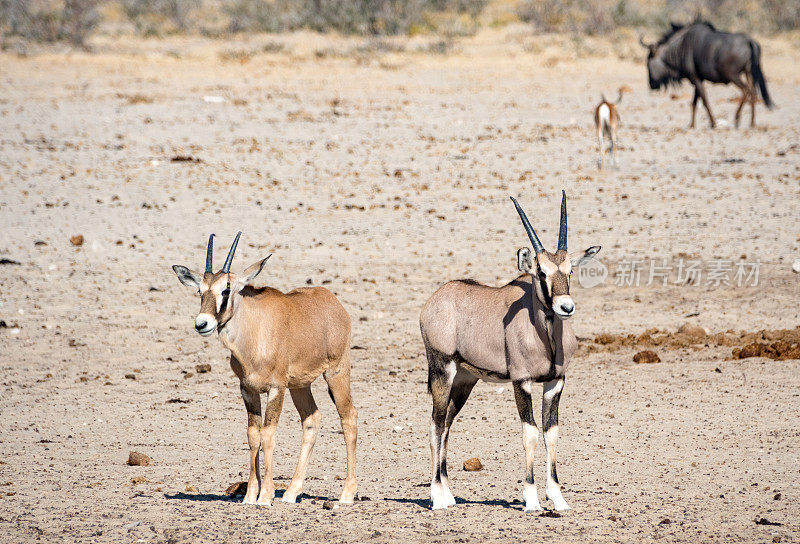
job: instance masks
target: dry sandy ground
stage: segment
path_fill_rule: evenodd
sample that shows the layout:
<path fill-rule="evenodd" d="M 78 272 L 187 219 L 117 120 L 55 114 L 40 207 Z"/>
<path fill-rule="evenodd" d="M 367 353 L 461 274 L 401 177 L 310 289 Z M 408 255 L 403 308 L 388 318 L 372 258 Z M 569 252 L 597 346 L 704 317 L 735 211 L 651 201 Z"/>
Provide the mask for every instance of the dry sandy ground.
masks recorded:
<path fill-rule="evenodd" d="M 686 321 L 717 331 L 792 328 L 800 323 L 798 276 L 789 267 L 800 252 L 799 50 L 789 41 L 764 40 L 764 64 L 777 111 L 758 110 L 759 129 L 731 129 L 733 88 L 712 87 L 713 107 L 729 126 L 688 131 L 690 89 L 650 94 L 641 60 L 611 53 L 619 48 L 637 54 L 634 43 L 589 46 L 562 38 L 534 38 L 519 30 L 486 33 L 459 45 L 452 54 L 349 51 L 354 42 L 301 35 L 224 44 L 199 40 L 98 44 L 95 54 L 0 55 L 0 257 L 21 262 L 0 266 L 0 379 L 0 529 L 6 542 L 48 541 L 197 542 L 488 542 L 797 541 L 800 515 L 800 361 L 729 360 L 730 347 L 660 349 L 661 364 L 635 365 L 630 351 L 580 353 L 573 362 L 561 408 L 560 474 L 573 511 L 559 518 L 525 515 L 520 502 L 523 458 L 519 425 L 509 386 L 480 384 L 456 423 L 449 450 L 456 507 L 442 513 L 428 510 L 429 453 L 426 366 L 418 331 L 418 309 L 439 284 L 465 275 L 495 285 L 515 277 L 515 249 L 527 241 L 507 195 L 518 195 L 547 245 L 555 244 L 560 188 L 570 195 L 570 247 L 604 246 L 599 258 L 611 268 L 630 259 L 743 259 L 762 262 L 758 287 L 651 286 L 572 288 L 579 309 L 573 325 L 586 344 L 599 333 L 639 333 L 653 326 L 673 331 Z M 218 233 L 218 260 L 239 228 L 245 233 L 233 267 L 240 269 L 271 252 L 266 282 L 280 289 L 323 283 L 340 297 L 353 319 L 353 392 L 360 414 L 359 493 L 368 500 L 326 511 L 320 499 L 339 497 L 345 452 L 335 411 L 322 386 L 314 387 L 324 418 L 301 503 L 263 509 L 226 498 L 224 488 L 247 475 L 246 415 L 219 341 L 200 338 L 191 328 L 199 299 L 177 282 L 169 265 L 202 266 L 206 235 Z M 634 89 L 622 100 L 621 168 L 598 173 L 590 112 L 601 91 L 611 96 L 622 83 Z M 297 412 L 287 403 L 277 439 L 276 474 L 284 485 L 294 468 L 300 436 Z M 131 449 L 152 456 L 150 467 L 125 466 Z M 462 461 L 477 455 L 487 468 L 474 474 L 460 470 Z M 283 52 L 260 52 L 275 41 L 287 44 Z M 192 155 L 203 162 L 170 162 L 174 155 Z M 194 365 L 208 362 L 212 372 L 195 374 Z M 78 248 L 68 240 L 79 233 L 86 239 Z"/>

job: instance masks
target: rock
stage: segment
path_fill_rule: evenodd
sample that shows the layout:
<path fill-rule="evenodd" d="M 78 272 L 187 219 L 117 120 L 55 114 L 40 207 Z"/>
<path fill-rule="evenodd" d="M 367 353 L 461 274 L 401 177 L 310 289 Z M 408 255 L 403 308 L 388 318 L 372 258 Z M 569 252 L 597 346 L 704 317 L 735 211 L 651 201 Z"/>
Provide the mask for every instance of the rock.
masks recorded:
<path fill-rule="evenodd" d="M 136 380 L 136 375 L 133 373 L 129 373 L 124 376 L 126 379 L 135 380 Z"/>
<path fill-rule="evenodd" d="M 792 270 L 796 273 L 800 273 L 800 259 L 795 259 L 792 264 Z"/>
<path fill-rule="evenodd" d="M 698 342 L 704 340 L 707 334 L 704 328 L 700 326 L 688 323 L 684 323 L 678 330 L 678 333 L 683 335 L 689 339 Z"/>
<path fill-rule="evenodd" d="M 186 493 L 199 493 L 198 489 L 194 486 L 190 484 L 187 483 L 185 490 Z"/>
<path fill-rule="evenodd" d="M 239 481 L 231 484 L 225 491 L 225 495 L 232 497 L 241 496 L 246 495 L 247 486 L 247 482 Z"/>
<path fill-rule="evenodd" d="M 329 510 L 333 510 L 334 506 L 333 502 L 328 500 L 327 500 L 323 502 L 323 509 Z"/>
<path fill-rule="evenodd" d="M 195 369 L 198 374 L 205 373 L 207 373 L 211 371 L 211 365 L 207 363 L 203 364 L 199 364 L 195 366 Z"/>
<path fill-rule="evenodd" d="M 144 454 L 138 452 L 130 451 L 128 460 L 127 464 L 131 466 L 149 466 L 151 463 L 151 458 Z"/>
<path fill-rule="evenodd" d="M 659 523 L 659 525 L 666 525 L 671 524 L 671 520 L 668 518 L 663 518 Z"/>
<path fill-rule="evenodd" d="M 654 352 L 650 350 L 645 350 L 635 354 L 632 360 L 636 363 L 647 364 L 657 363 L 661 362 L 659 356 Z"/>
<path fill-rule="evenodd" d="M 188 379 L 194 376 L 194 373 L 192 372 L 187 372 L 183 377 L 184 379 Z"/>
<path fill-rule="evenodd" d="M 84 236 L 79 234 L 80 235 L 74 235 L 70 237 L 70 243 L 74 246 L 82 246 L 84 242 Z"/>
<path fill-rule="evenodd" d="M 479 458 L 475 457 L 469 459 L 464 462 L 463 467 L 464 471 L 479 471 L 483 469 L 483 466 Z"/>
<path fill-rule="evenodd" d="M 134 484 L 140 484 L 145 483 L 149 480 L 143 476 L 138 476 L 131 479 L 131 483 Z"/>
<path fill-rule="evenodd" d="M 774 495 L 773 500 L 777 500 L 775 501 L 781 500 L 782 496 L 783 495 L 779 492 Z"/>
<path fill-rule="evenodd" d="M 557 511 L 553 510 L 547 510 L 540 514 L 539 517 L 555 518 L 559 518 L 563 515 Z"/>

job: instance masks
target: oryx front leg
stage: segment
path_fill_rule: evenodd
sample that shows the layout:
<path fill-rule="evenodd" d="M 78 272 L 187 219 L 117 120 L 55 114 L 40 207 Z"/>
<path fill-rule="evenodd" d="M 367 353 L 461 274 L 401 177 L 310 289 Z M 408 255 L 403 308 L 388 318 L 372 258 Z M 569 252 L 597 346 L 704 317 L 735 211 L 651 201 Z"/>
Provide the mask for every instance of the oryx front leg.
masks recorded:
<path fill-rule="evenodd" d="M 291 397 L 300 415 L 303 431 L 301 449 L 297 466 L 290 483 L 282 498 L 283 502 L 294 503 L 302 490 L 309 459 L 317 437 L 321 422 L 321 415 L 313 398 L 310 387 L 295 389 L 290 390 Z"/>
<path fill-rule="evenodd" d="M 273 479 L 273 456 L 275 441 L 275 435 L 279 418 L 282 408 L 285 390 L 284 388 L 273 386 L 268 393 L 266 405 L 264 423 L 261 429 L 261 446 L 264 454 L 265 474 L 264 480 L 256 502 L 256 504 L 264 506 L 270 506 L 273 498 L 275 489 Z"/>
<path fill-rule="evenodd" d="M 258 392 L 247 389 L 244 385 L 240 385 L 241 394 L 248 414 L 248 421 L 247 436 L 250 453 L 249 476 L 248 480 L 247 491 L 243 501 L 246 504 L 255 504 L 257 500 L 262 481 L 258 461 L 261 444 L 261 404 Z"/>
<path fill-rule="evenodd" d="M 455 499 L 450 490 L 447 475 L 446 452 L 447 424 L 447 414 L 450 401 L 450 393 L 456 373 L 456 363 L 436 353 L 432 362 L 429 355 L 430 390 L 433 403 L 430 434 L 432 467 L 431 494 L 432 509 L 443 509 L 455 504 Z"/>
<path fill-rule="evenodd" d="M 543 392 L 542 417 L 547 460 L 547 472 L 546 495 L 554 504 L 555 509 L 561 511 L 571 509 L 563 497 L 561 491 L 561 487 L 558 481 L 556 466 L 556 444 L 558 437 L 558 410 L 560 398 L 565 380 L 561 378 L 544 383 Z"/>
<path fill-rule="evenodd" d="M 523 492 L 524 512 L 542 511 L 534 478 L 534 456 L 539 437 L 539 431 L 533 415 L 532 390 L 532 380 L 526 380 L 521 382 L 514 383 L 514 389 L 515 399 L 522 425 L 523 443 L 525 454 L 525 476 Z"/>

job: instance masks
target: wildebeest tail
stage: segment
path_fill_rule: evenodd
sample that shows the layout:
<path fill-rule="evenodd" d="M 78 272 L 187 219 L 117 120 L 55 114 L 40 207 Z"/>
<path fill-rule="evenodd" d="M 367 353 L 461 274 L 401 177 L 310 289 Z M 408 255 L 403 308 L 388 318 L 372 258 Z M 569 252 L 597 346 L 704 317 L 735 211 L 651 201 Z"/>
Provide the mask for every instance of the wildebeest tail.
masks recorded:
<path fill-rule="evenodd" d="M 772 109 L 773 105 L 767 89 L 766 82 L 760 66 L 760 48 L 755 41 L 751 40 L 750 42 L 751 56 L 751 68 L 753 77 L 755 82 L 758 86 L 761 96 L 766 106 L 770 109 Z"/>

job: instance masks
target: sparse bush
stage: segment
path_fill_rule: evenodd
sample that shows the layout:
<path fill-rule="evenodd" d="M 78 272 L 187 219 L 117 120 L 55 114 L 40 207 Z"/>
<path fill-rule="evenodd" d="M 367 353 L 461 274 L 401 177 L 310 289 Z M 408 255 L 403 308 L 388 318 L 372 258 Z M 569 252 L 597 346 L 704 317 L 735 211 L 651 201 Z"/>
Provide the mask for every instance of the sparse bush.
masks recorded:
<path fill-rule="evenodd" d="M 176 32 L 185 32 L 190 29 L 190 15 L 192 11 L 201 7 L 203 0 L 122 0 L 122 6 L 126 15 L 134 24 L 138 32 L 145 35 L 159 34 L 164 22 L 169 22 Z"/>
<path fill-rule="evenodd" d="M 99 17 L 97 10 L 98 0 L 4 0 L 0 5 L 0 22 L 7 33 L 21 36 L 31 41 L 44 42 L 51 42 L 66 40 L 76 46 L 85 46 L 85 40 L 98 23 Z"/>

